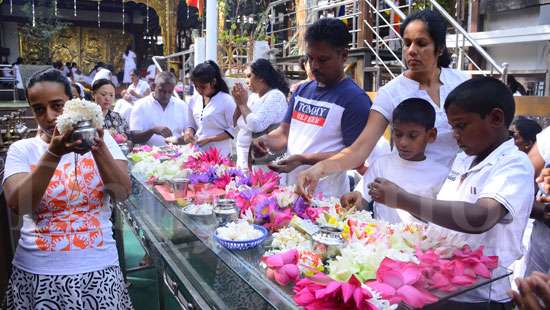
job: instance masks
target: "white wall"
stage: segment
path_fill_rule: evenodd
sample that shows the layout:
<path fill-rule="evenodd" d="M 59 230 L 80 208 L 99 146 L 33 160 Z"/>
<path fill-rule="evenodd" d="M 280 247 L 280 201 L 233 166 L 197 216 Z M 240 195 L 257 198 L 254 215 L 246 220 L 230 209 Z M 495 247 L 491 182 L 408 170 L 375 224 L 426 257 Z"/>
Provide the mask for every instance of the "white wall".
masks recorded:
<path fill-rule="evenodd" d="M 501 12 L 492 12 L 486 15 L 484 22 L 484 27 L 483 31 L 502 30 L 513 28 L 517 28 L 525 26 L 533 26 L 539 24 L 540 7 L 530 7 L 528 8 L 520 9 Z"/>
<path fill-rule="evenodd" d="M 8 47 L 10 50 L 10 54 L 8 58 L 8 63 L 14 63 L 19 56 L 19 41 L 17 27 L 17 23 L 13 22 L 2 22 L 0 26 L 2 41 L 0 44 L 3 47 Z"/>
<path fill-rule="evenodd" d="M 489 54 L 499 63 L 508 62 L 512 71 L 521 70 L 546 70 L 548 66 L 547 60 L 550 50 L 550 43 L 541 41 L 541 42 L 524 43 L 516 44 L 497 45 L 486 47 Z M 486 14 L 483 31 L 501 30 L 546 24 L 550 24 L 550 5 L 544 5 L 509 11 Z"/>
<path fill-rule="evenodd" d="M 504 62 L 509 63 L 511 71 L 522 70 L 545 70 L 547 66 L 545 59 L 548 55 L 550 44 L 546 42 L 535 42 L 531 43 L 525 43 L 501 45 L 487 47 L 488 52 L 500 65 Z"/>

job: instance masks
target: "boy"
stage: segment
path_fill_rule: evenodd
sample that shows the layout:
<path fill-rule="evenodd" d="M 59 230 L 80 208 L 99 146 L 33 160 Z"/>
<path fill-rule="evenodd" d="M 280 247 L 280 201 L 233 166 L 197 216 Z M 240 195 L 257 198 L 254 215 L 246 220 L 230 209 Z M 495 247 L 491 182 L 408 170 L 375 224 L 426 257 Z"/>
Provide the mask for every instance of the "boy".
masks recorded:
<path fill-rule="evenodd" d="M 509 135 L 508 128 L 514 116 L 515 108 L 513 96 L 505 85 L 494 78 L 484 77 L 466 81 L 453 90 L 449 95 L 444 106 L 456 140 L 463 153 L 459 153 L 445 182 L 436 200 L 422 197 L 407 192 L 391 182 L 379 178 L 369 185 L 369 193 L 374 200 L 385 204 L 390 207 L 404 210 L 423 220 L 457 231 L 463 232 L 467 243 L 474 249 L 481 245 L 485 246 L 484 255 L 498 255 L 500 265 L 507 267 L 522 256 L 523 250 L 521 241 L 534 198 L 534 189 L 532 185 L 534 170 L 526 155 L 517 148 Z M 485 286 L 456 297 L 452 300 L 463 303 L 459 307 L 470 309 L 487 309 L 487 300 L 491 300 L 491 308 L 498 309 L 511 308 L 511 302 L 506 293 L 511 287 L 509 279 L 502 279 L 492 283 L 490 288 Z"/>
<path fill-rule="evenodd" d="M 435 198 L 447 175 L 448 168 L 430 159 L 425 156 L 426 146 L 436 140 L 437 132 L 435 126 L 435 110 L 428 101 L 418 98 L 411 98 L 405 100 L 398 105 L 393 112 L 392 119 L 392 138 L 397 151 L 379 157 L 368 169 L 359 187 L 361 192 L 356 191 L 345 195 L 341 199 L 343 206 L 348 207 L 360 201 L 363 197 L 368 201 L 372 200 L 364 186 L 369 184 L 379 177 L 390 180 L 408 191 L 424 197 Z M 403 222 L 408 223 L 416 219 L 406 211 L 389 208 L 382 203 L 374 202 L 374 217 L 394 224 Z"/>

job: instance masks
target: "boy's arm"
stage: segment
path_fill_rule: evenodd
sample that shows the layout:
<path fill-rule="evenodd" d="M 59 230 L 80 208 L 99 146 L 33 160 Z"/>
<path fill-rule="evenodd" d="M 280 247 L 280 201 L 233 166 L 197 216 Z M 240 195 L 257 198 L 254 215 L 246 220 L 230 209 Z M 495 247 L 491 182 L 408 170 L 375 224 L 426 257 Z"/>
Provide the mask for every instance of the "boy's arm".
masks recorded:
<path fill-rule="evenodd" d="M 389 207 L 402 209 L 425 221 L 431 222 L 446 228 L 466 233 L 477 234 L 485 232 L 489 230 L 502 220 L 508 211 L 503 205 L 494 199 L 490 198 L 481 198 L 474 203 L 469 203 L 461 201 L 442 201 L 418 196 L 407 192 L 393 183 L 384 179 L 378 178 L 369 185 L 369 194 L 376 201 L 384 204 Z"/>

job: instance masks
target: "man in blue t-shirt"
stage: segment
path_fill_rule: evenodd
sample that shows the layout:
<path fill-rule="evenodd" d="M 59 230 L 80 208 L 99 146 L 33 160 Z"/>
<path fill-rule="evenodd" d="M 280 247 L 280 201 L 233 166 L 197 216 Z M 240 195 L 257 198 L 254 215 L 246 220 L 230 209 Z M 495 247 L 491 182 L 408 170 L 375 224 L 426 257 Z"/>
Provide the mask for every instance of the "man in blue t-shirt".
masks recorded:
<path fill-rule="evenodd" d="M 323 18 L 309 26 L 305 35 L 306 53 L 310 67 L 315 79 L 300 86 L 291 99 L 285 118 L 279 127 L 267 135 L 253 141 L 252 150 L 257 158 L 271 152 L 283 151 L 286 147 L 289 157 L 281 161 L 269 165 L 270 169 L 283 173 L 288 173 L 287 181 L 288 185 L 294 184 L 298 173 L 308 167 L 337 153 L 344 148 L 351 145 L 361 133 L 366 124 L 371 103 L 366 93 L 344 74 L 344 67 L 348 54 L 348 46 L 351 40 L 351 36 L 343 22 L 333 18 Z M 339 197 L 350 190 L 345 172 L 332 175 L 322 180 L 316 190 L 324 195 Z"/>

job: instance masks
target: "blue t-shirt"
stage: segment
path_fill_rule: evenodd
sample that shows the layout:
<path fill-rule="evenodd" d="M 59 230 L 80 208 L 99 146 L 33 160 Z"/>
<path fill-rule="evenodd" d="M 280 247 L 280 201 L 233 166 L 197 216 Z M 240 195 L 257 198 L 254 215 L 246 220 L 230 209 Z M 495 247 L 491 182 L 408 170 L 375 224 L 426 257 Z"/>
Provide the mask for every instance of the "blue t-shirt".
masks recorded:
<path fill-rule="evenodd" d="M 312 153 L 338 151 L 352 144 L 360 134 L 366 125 L 370 108 L 372 104 L 367 94 L 350 79 L 346 78 L 333 87 L 319 87 L 316 81 L 307 82 L 299 88 L 291 99 L 284 121 L 290 125 L 287 149 L 290 155 L 308 153 Z"/>

